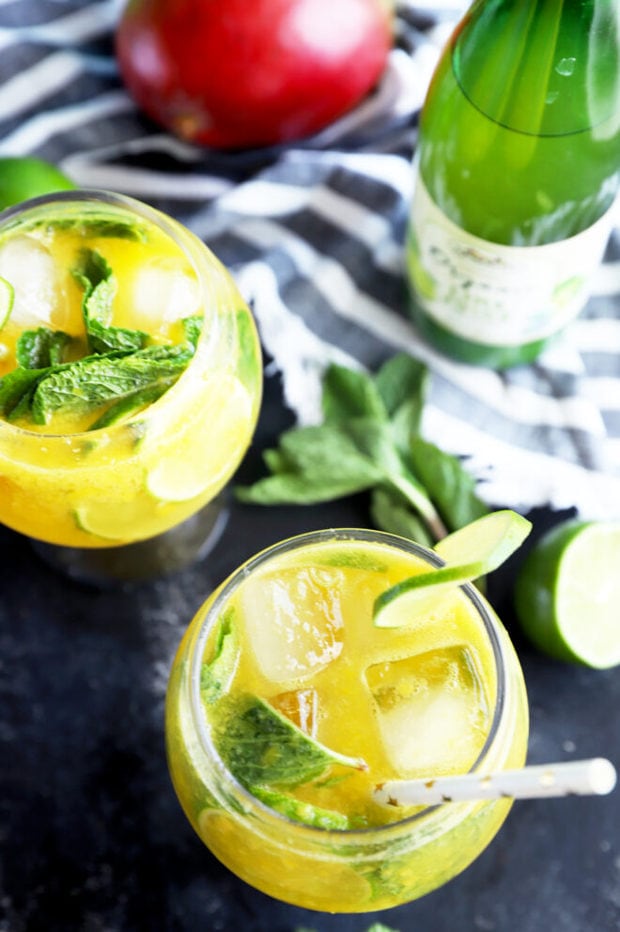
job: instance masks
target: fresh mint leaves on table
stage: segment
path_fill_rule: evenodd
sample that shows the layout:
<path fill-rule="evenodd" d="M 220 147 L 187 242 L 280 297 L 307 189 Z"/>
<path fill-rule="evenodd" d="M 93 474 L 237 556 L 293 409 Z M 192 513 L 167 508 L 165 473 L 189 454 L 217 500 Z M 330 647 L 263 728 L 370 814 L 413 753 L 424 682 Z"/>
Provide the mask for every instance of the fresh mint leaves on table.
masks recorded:
<path fill-rule="evenodd" d="M 423 438 L 420 433 L 421 416 L 425 402 L 428 372 L 423 364 L 406 354 L 399 353 L 384 363 L 374 376 L 333 363 L 325 370 L 322 387 L 323 422 L 317 425 L 293 428 L 280 435 L 277 448 L 264 451 L 263 457 L 270 474 L 250 486 L 235 488 L 240 501 L 262 505 L 283 504 L 315 504 L 368 490 L 372 520 L 378 528 L 431 545 L 444 536 L 487 513 L 489 509 L 475 494 L 475 481 L 458 459 Z"/>
<path fill-rule="evenodd" d="M 88 413 L 108 404 L 109 408 L 92 422 L 89 430 L 106 427 L 123 419 L 156 400 L 174 384 L 193 356 L 202 325 L 202 317 L 192 316 L 182 320 L 185 342 L 174 345 L 149 345 L 149 336 L 141 331 L 111 326 L 112 306 L 117 286 L 113 271 L 103 256 L 95 250 L 83 249 L 72 275 L 83 290 L 82 310 L 85 330 L 86 355 L 69 361 L 68 354 L 79 342 L 62 331 L 42 327 L 22 333 L 18 340 L 16 355 L 18 366 L 0 381 L 0 415 L 12 421 L 28 417 L 35 424 L 46 425 L 55 413 Z"/>

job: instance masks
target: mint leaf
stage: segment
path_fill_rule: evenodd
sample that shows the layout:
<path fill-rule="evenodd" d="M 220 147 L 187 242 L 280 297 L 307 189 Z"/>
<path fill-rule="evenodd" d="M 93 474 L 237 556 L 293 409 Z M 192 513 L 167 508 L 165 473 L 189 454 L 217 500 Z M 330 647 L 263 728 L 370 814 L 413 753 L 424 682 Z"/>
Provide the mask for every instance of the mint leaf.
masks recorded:
<path fill-rule="evenodd" d="M 96 321 L 103 326 L 108 325 L 112 315 L 112 305 L 117 286 L 115 277 L 106 259 L 97 250 L 83 249 L 80 254 L 79 263 L 73 270 L 73 276 L 83 289 L 84 293 L 82 308 L 87 332 L 92 321 Z"/>
<path fill-rule="evenodd" d="M 339 423 L 354 418 L 366 417 L 382 421 L 388 421 L 388 413 L 372 378 L 363 372 L 332 363 L 325 371 L 323 381 L 322 407 L 326 423 Z"/>
<path fill-rule="evenodd" d="M 410 437 L 419 433 L 428 380 L 428 370 L 423 364 L 404 353 L 399 353 L 384 363 L 375 376 L 375 383 L 389 415 L 394 443 L 401 453 L 406 454 L 409 448 Z"/>
<path fill-rule="evenodd" d="M 248 694 L 230 701 L 229 711 L 218 731 L 216 742 L 219 753 L 233 775 L 251 791 L 251 786 L 274 785 L 294 787 L 321 775 L 332 763 L 364 770 L 366 766 L 362 760 L 342 755 L 320 744 L 306 734 L 291 721 L 261 698 Z"/>
<path fill-rule="evenodd" d="M 417 402 L 420 415 L 423 406 L 425 389 L 428 378 L 428 370 L 424 364 L 404 353 L 398 353 L 386 361 L 379 369 L 374 379 L 374 383 L 390 418 L 393 417 L 403 405 L 408 405 L 413 401 Z M 419 417 L 414 426 L 419 427 Z"/>
<path fill-rule="evenodd" d="M 195 351 L 204 325 L 204 317 L 201 315 L 193 315 L 182 319 L 181 323 L 183 327 L 186 342 L 192 346 Z"/>
<path fill-rule="evenodd" d="M 252 486 L 236 489 L 239 500 L 263 504 L 291 503 L 304 504 L 326 501 L 369 489 L 383 478 L 382 470 L 359 450 L 353 441 L 335 425 L 325 424 L 293 429 L 284 433 L 280 438 L 278 451 L 267 451 L 266 458 L 273 464 L 277 462 L 278 470 L 276 474 L 261 480 Z"/>
<path fill-rule="evenodd" d="M 16 350 L 16 357 L 18 365 L 26 369 L 41 369 L 61 364 L 64 360 L 65 351 L 72 341 L 70 335 L 62 331 L 54 331 L 46 327 L 40 327 L 35 330 L 30 330 L 22 332 L 17 341 Z"/>
<path fill-rule="evenodd" d="M 130 221 L 126 221 L 121 218 L 115 218 L 100 216 L 80 217 L 49 220 L 38 222 L 35 226 L 45 225 L 57 229 L 77 229 L 83 238 L 93 238 L 97 237 L 114 238 L 143 242 L 148 242 L 148 235 L 145 228 Z"/>
<path fill-rule="evenodd" d="M 432 496 L 449 529 L 456 530 L 487 514 L 490 509 L 477 495 L 475 491 L 476 483 L 472 476 L 467 472 L 458 458 L 443 451 L 437 446 L 419 437 L 412 437 L 410 451 L 412 467 Z"/>
<path fill-rule="evenodd" d="M 161 378 L 154 382 L 123 397 L 117 402 L 112 405 L 95 421 L 87 429 L 91 431 L 108 427 L 127 419 L 135 413 L 158 400 L 177 380 L 177 375 L 166 378 Z"/>
<path fill-rule="evenodd" d="M 88 344 L 92 353 L 132 352 L 142 348 L 149 342 L 149 336 L 144 331 L 109 326 L 112 315 L 113 303 L 117 288 L 116 279 L 108 262 L 98 251 L 91 249 L 84 249 L 80 252 L 79 263 L 73 270 L 73 276 L 84 291 L 82 310 Z"/>
<path fill-rule="evenodd" d="M 381 487 L 373 489 L 371 493 L 370 512 L 374 526 L 396 535 L 413 540 L 432 548 L 434 542 L 425 524 L 411 508 L 409 502 L 398 492 Z"/>
<path fill-rule="evenodd" d="M 38 382 L 33 395 L 31 409 L 32 418 L 35 424 L 47 424 L 55 412 L 61 409 L 67 413 L 82 413 L 106 402 L 120 399 L 159 381 L 181 373 L 186 366 L 192 354 L 191 348 L 185 345 L 148 347 L 131 355 L 122 357 L 97 355 L 85 357 L 70 364 L 52 370 Z"/>
<path fill-rule="evenodd" d="M 89 344 L 93 353 L 103 354 L 114 352 L 131 353 L 146 346 L 150 338 L 146 333 L 141 331 L 104 325 L 97 320 L 89 320 L 87 331 Z"/>
<path fill-rule="evenodd" d="M 239 656 L 239 647 L 235 631 L 232 622 L 235 610 L 229 609 L 225 614 L 220 623 L 213 657 L 211 661 L 202 665 L 201 672 L 201 695 L 206 704 L 212 704 L 222 697 L 228 689 L 235 672 Z"/>
<path fill-rule="evenodd" d="M 268 806 L 293 821 L 325 830 L 346 830 L 352 827 L 348 817 L 339 812 L 322 808 L 309 803 L 297 800 L 290 796 L 283 794 L 262 786 L 253 786 L 249 788 L 253 795 Z"/>
<path fill-rule="evenodd" d="M 41 378 L 50 372 L 50 368 L 34 369 L 15 368 L 0 380 L 0 415 L 10 420 L 20 416 L 20 409 L 24 400 L 27 407 L 33 392 Z M 16 409 L 18 413 L 15 416 Z"/>

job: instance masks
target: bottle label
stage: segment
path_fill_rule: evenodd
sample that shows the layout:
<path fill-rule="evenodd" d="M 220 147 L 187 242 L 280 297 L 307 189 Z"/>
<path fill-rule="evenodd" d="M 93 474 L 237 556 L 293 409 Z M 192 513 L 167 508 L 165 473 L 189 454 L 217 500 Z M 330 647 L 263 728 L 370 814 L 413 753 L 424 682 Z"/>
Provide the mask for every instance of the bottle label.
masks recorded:
<path fill-rule="evenodd" d="M 434 320 L 458 336 L 483 344 L 503 346 L 516 346 L 545 338 L 560 330 L 579 313 L 589 295 L 589 279 L 601 260 L 611 228 L 611 209 L 589 228 L 569 239 L 540 246 L 508 246 L 496 244 L 467 233 L 445 216 L 432 199 L 418 172 L 411 213 L 407 252 L 408 272 L 416 293 L 417 304 Z"/>

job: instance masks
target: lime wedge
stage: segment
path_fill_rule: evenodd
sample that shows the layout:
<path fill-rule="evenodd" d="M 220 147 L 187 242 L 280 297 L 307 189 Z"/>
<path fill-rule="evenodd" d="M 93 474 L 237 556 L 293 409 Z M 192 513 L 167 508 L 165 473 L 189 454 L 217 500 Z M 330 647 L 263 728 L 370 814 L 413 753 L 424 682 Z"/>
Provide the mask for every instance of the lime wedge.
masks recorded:
<path fill-rule="evenodd" d="M 185 502 L 205 493 L 210 488 L 217 489 L 238 461 L 249 440 L 252 417 L 252 400 L 249 391 L 233 376 L 214 383 L 209 399 L 211 413 L 208 423 L 200 433 L 187 430 L 178 434 L 174 457 L 163 457 L 148 470 L 146 481 L 147 490 L 158 502 Z"/>
<path fill-rule="evenodd" d="M 447 536 L 435 546 L 435 552 L 445 561 L 445 565 L 434 569 L 425 570 L 396 584 L 381 594 L 375 601 L 373 609 L 374 624 L 379 627 L 397 627 L 407 623 L 408 619 L 427 611 L 446 592 L 458 585 L 478 578 L 496 569 L 517 549 L 531 530 L 531 522 L 512 510 L 502 510 L 488 514 Z"/>
<path fill-rule="evenodd" d="M 14 299 L 14 289 L 12 284 L 4 278 L 0 276 L 0 331 L 9 319 L 13 307 Z"/>
<path fill-rule="evenodd" d="M 573 519 L 563 522 L 547 533 L 535 544 L 519 570 L 514 591 L 517 616 L 526 635 L 543 653 L 558 659 L 600 669 L 609 668 L 620 664 L 620 629 L 619 618 L 620 592 L 620 522 L 585 521 Z"/>
<path fill-rule="evenodd" d="M 161 512 L 150 503 L 139 501 L 117 503 L 103 501 L 92 502 L 77 509 L 74 514 L 76 523 L 81 530 L 109 541 L 124 542 L 133 541 L 136 537 L 145 538 L 161 533 L 166 527 L 166 522 Z"/>

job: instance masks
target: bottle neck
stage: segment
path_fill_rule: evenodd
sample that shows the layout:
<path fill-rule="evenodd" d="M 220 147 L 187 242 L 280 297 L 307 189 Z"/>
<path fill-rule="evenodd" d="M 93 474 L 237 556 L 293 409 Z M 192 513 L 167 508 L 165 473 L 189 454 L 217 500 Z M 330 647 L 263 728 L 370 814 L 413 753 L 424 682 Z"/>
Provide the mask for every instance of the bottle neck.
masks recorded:
<path fill-rule="evenodd" d="M 559 136 L 596 129 L 606 138 L 618 132 L 620 123 L 620 6 L 617 0 L 481 0 L 473 5 L 453 38 L 452 65 L 457 82 L 471 103 L 488 118 L 516 132 L 539 136 Z"/>

